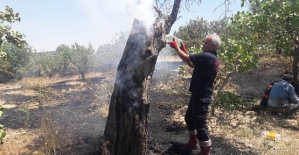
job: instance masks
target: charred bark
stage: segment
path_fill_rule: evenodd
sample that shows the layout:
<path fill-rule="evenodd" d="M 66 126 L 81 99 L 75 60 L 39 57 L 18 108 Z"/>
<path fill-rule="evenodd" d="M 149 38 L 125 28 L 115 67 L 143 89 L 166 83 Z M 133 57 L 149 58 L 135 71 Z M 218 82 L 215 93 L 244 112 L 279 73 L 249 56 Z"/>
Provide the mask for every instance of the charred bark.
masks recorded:
<path fill-rule="evenodd" d="M 121 59 L 117 71 L 116 79 L 113 92 L 110 103 L 108 116 L 105 128 L 102 146 L 102 155 L 145 155 L 147 150 L 147 138 L 148 116 L 150 105 L 149 100 L 151 81 L 158 55 L 162 48 L 164 48 L 166 44 L 164 35 L 169 33 L 172 26 L 176 19 L 181 0 L 175 0 L 174 7 L 170 16 L 167 16 L 158 11 L 158 16 L 155 22 L 152 26 L 149 32 L 143 22 L 135 19 L 131 30 L 131 33 L 128 39 Z"/>
<path fill-rule="evenodd" d="M 298 70 L 299 56 L 299 48 L 295 48 L 293 52 L 293 57 L 292 70 L 295 82 L 298 83 Z"/>

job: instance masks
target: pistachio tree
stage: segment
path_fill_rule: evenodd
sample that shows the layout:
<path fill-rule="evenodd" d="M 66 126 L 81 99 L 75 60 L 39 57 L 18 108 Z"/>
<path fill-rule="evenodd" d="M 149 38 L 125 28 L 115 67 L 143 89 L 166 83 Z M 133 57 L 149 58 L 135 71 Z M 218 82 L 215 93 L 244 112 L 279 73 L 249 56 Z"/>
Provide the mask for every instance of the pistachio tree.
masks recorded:
<path fill-rule="evenodd" d="M 72 74 L 71 69 L 72 64 L 71 63 L 71 48 L 69 46 L 62 44 L 57 47 L 54 53 L 55 61 L 57 65 L 57 70 L 58 74 L 63 75 Z"/>
<path fill-rule="evenodd" d="M 51 51 L 46 53 L 44 52 L 40 53 L 35 53 L 33 56 L 35 65 L 33 66 L 36 67 L 37 76 L 49 77 L 53 77 L 52 76 L 57 73 L 56 72 L 57 64 L 54 56 Z"/>
<path fill-rule="evenodd" d="M 97 48 L 96 59 L 96 65 L 101 68 L 105 68 L 111 70 L 112 67 L 117 65 L 118 64 L 123 52 L 129 33 L 130 32 L 120 32 L 116 34 L 115 35 L 111 41 L 111 43 L 100 45 L 98 49 Z"/>
<path fill-rule="evenodd" d="M 71 63 L 77 67 L 77 70 L 82 79 L 85 80 L 85 74 L 89 72 L 92 65 L 93 65 L 94 61 L 95 51 L 91 44 L 87 47 L 80 45 L 77 43 L 76 43 L 72 45 L 70 49 L 71 49 L 70 54 L 70 59 Z"/>
<path fill-rule="evenodd" d="M 188 47 L 191 47 L 200 48 L 204 37 L 209 34 L 215 33 L 219 35 L 222 35 L 225 31 L 227 26 L 228 18 L 223 18 L 219 20 L 208 21 L 202 17 L 200 18 L 195 19 L 191 19 L 184 25 L 180 26 L 178 30 L 176 31 L 174 31 L 174 35 L 179 38 L 183 40 L 185 45 Z"/>
<path fill-rule="evenodd" d="M 224 44 L 221 50 L 220 55 L 224 67 L 219 77 L 225 79 L 218 83 L 220 86 L 215 94 L 215 103 L 217 101 L 219 93 L 232 74 L 235 72 L 240 72 L 245 71 L 256 65 L 257 59 L 256 53 L 260 50 L 265 49 L 269 51 L 278 51 L 287 57 L 293 57 L 293 64 L 292 68 L 295 80 L 298 81 L 298 67 L 297 65 L 299 61 L 299 31 L 298 27 L 299 23 L 299 1 L 295 0 L 243 0 L 241 6 L 245 6 L 246 2 L 250 6 L 250 10 L 246 12 L 239 12 L 231 18 L 231 23 L 229 26 L 227 35 L 222 38 Z M 214 105 L 213 107 L 212 113 L 214 110 Z"/>
<path fill-rule="evenodd" d="M 31 47 L 27 46 L 22 47 L 20 48 L 13 44 L 5 43 L 3 43 L 2 48 L 2 52 L 5 52 L 6 54 L 3 64 L 7 64 L 6 69 L 5 71 L 0 71 L 0 77 L 1 75 L 0 82 L 3 82 L 9 80 L 13 78 L 19 78 L 23 75 L 21 74 L 28 72 L 27 70 L 31 60 L 30 59 L 32 55 L 32 51 Z"/>
<path fill-rule="evenodd" d="M 222 35 L 222 43 L 218 56 L 221 61 L 220 63 L 222 67 L 220 69 L 215 82 L 216 92 L 212 95 L 214 95 L 214 99 L 212 105 L 212 114 L 214 114 L 215 106 L 218 101 L 220 93 L 223 89 L 225 85 L 229 83 L 234 73 L 241 73 L 252 69 L 257 67 L 258 58 L 256 53 L 258 46 L 256 46 L 258 40 L 257 36 L 250 31 L 244 28 L 244 24 L 246 24 L 248 19 L 244 18 L 236 22 L 234 21 L 230 23 L 226 30 L 225 34 Z M 237 17 L 233 17 L 233 19 L 235 18 Z"/>
<path fill-rule="evenodd" d="M 2 50 L 2 44 L 5 43 L 11 43 L 18 47 L 22 47 L 26 45 L 26 41 L 24 39 L 24 35 L 19 32 L 15 30 L 12 30 L 12 24 L 15 22 L 20 22 L 21 18 L 19 17 L 19 13 L 15 13 L 11 7 L 6 6 L 5 9 L 0 11 L 0 72 L 9 74 L 13 74 L 7 71 L 7 69 L 11 67 L 11 65 L 7 60 L 7 53 Z"/>
<path fill-rule="evenodd" d="M 285 56 L 293 58 L 293 63 L 292 68 L 294 75 L 294 79 L 298 82 L 298 67 L 297 65 L 299 61 L 299 5 L 299 0 L 243 0 L 242 5 L 247 4 L 246 3 L 250 5 L 250 12 L 239 12 L 236 16 L 240 17 L 235 21 L 238 21 L 244 18 L 249 19 L 243 27 L 255 33 L 254 35 L 258 36 L 260 42 L 259 47 L 268 47 L 269 50 L 273 49 L 277 50 Z"/>
<path fill-rule="evenodd" d="M 20 23 L 21 18 L 19 17 L 19 13 L 15 13 L 12 8 L 11 8 L 7 6 L 6 7 L 5 9 L 0 11 L 0 72 L 5 72 L 6 74 L 8 68 L 11 66 L 9 62 L 7 60 L 7 55 L 6 53 L 2 51 L 2 44 L 5 42 L 11 43 L 19 47 L 21 47 L 25 45 L 26 43 L 22 34 L 19 32 L 11 29 L 11 24 L 15 22 L 15 21 L 19 21 Z M 5 137 L 6 134 L 4 126 L 0 124 L 0 141 L 2 144 L 2 138 Z M 3 109 L 4 108 L 0 107 L 0 117 L 1 117 Z"/>

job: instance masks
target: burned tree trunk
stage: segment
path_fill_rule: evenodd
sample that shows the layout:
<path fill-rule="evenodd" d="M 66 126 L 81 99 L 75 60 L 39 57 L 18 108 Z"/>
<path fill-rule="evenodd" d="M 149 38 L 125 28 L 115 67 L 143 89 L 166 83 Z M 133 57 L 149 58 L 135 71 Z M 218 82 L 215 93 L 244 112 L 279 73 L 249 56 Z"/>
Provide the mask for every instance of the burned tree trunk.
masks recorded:
<path fill-rule="evenodd" d="M 131 32 L 126 44 L 123 55 L 120 61 L 117 71 L 116 79 L 113 92 L 110 103 L 109 112 L 105 128 L 102 146 L 102 155 L 145 155 L 147 150 L 147 138 L 148 116 L 150 106 L 149 101 L 149 94 L 151 81 L 158 55 L 161 49 L 165 47 L 166 43 L 164 37 L 164 35 L 169 33 L 172 25 L 176 19 L 181 0 L 175 0 L 173 9 L 170 16 L 166 16 L 159 12 L 158 11 L 159 16 L 157 18 L 150 31 L 149 32 L 143 22 L 136 19 L 133 24 Z"/>
<path fill-rule="evenodd" d="M 299 48 L 295 48 L 293 52 L 293 58 L 292 69 L 295 82 L 297 83 L 299 82 L 298 79 L 298 70 L 299 56 Z"/>

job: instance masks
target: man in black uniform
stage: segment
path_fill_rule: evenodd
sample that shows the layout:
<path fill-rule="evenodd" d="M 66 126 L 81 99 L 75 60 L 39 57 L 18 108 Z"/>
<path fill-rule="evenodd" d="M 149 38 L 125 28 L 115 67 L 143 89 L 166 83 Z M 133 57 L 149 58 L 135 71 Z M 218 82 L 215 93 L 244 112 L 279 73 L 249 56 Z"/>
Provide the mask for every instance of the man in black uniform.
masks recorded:
<path fill-rule="evenodd" d="M 192 92 L 185 118 L 185 119 L 189 132 L 190 141 L 186 144 L 191 148 L 197 148 L 198 142 L 201 150 L 197 155 L 209 155 L 210 153 L 211 141 L 209 136 L 207 123 L 208 109 L 211 99 L 213 92 L 213 84 L 217 74 L 219 65 L 219 61 L 217 57 L 217 53 L 216 51 L 220 48 L 221 40 L 219 36 L 215 34 L 207 35 L 204 43 L 202 48 L 203 52 L 199 54 L 191 54 L 189 55 L 184 44 L 182 42 L 179 49 L 175 39 L 168 44 L 175 49 L 181 59 L 187 63 L 190 67 L 194 69 L 191 80 L 189 91 Z"/>

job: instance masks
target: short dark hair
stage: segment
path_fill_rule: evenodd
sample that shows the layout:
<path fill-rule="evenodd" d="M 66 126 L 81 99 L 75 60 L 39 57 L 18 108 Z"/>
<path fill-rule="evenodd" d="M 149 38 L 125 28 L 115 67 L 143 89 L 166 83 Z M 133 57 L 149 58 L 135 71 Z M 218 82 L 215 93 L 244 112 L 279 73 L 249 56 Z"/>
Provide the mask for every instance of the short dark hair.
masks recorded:
<path fill-rule="evenodd" d="M 283 74 L 283 80 L 294 80 L 293 75 L 292 73 L 287 73 Z"/>

